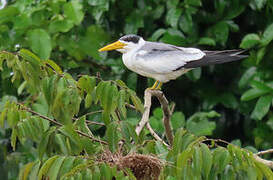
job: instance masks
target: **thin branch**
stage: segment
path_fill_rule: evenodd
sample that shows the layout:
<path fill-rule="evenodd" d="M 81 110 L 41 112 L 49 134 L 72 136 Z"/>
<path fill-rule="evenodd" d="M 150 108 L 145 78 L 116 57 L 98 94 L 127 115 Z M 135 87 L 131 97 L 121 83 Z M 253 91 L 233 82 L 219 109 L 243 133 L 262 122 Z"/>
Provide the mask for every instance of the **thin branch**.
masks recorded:
<path fill-rule="evenodd" d="M 136 110 L 136 107 L 135 106 L 128 103 L 125 103 L 125 107 L 126 106 L 132 109 Z"/>
<path fill-rule="evenodd" d="M 89 112 L 83 115 L 83 116 L 87 116 L 92 115 L 94 114 L 103 112 L 103 110 L 96 110 L 98 111 Z"/>
<path fill-rule="evenodd" d="M 92 121 L 86 120 L 87 124 L 90 125 L 88 124 L 93 125 L 105 126 L 105 124 L 103 123 Z"/>
<path fill-rule="evenodd" d="M 255 154 L 259 156 L 262 155 L 272 153 L 273 153 L 273 149 L 269 149 L 267 150 L 261 151 L 257 153 Z"/>
<path fill-rule="evenodd" d="M 54 124 L 59 125 L 57 126 L 62 126 L 62 124 L 53 119 L 49 118 L 48 117 L 41 114 L 39 114 L 39 113 L 34 111 L 29 108 L 25 107 L 23 104 L 17 103 L 22 109 L 27 111 L 42 118 L 43 119 L 47 120 L 53 123 Z"/>
<path fill-rule="evenodd" d="M 23 104 L 17 103 L 23 110 L 27 110 L 26 111 L 38 116 L 55 124 L 59 126 L 63 126 L 62 124 L 53 119 L 49 118 L 46 116 L 42 115 L 39 113 L 34 111 L 29 108 L 25 107 Z M 104 141 L 91 136 L 78 130 L 75 130 L 77 133 L 83 136 L 87 137 L 93 141 L 98 142 L 102 144 L 103 144 L 107 145 L 108 143 Z"/>
<path fill-rule="evenodd" d="M 170 148 L 168 144 L 163 140 L 161 139 L 159 135 L 156 134 L 156 133 L 152 128 L 149 122 L 147 122 L 146 126 L 148 130 L 149 130 L 151 134 L 154 138 L 162 143 L 169 148 Z"/>
<path fill-rule="evenodd" d="M 273 169 L 273 161 L 263 159 L 258 156 L 259 155 L 253 154 L 253 156 L 255 160 L 264 164 L 270 168 Z"/>
<path fill-rule="evenodd" d="M 146 89 L 145 91 L 144 100 L 144 113 L 143 113 L 141 121 L 138 124 L 135 131 L 136 131 L 137 135 L 139 135 L 142 130 L 147 123 L 148 123 L 149 119 L 150 110 L 151 106 L 151 100 L 152 96 L 156 96 L 160 103 L 163 110 L 163 121 L 166 133 L 166 135 L 168 142 L 169 142 L 171 146 L 173 142 L 173 138 L 172 129 L 170 123 L 171 114 L 172 114 L 169 108 L 169 105 L 167 100 L 162 91 Z"/>

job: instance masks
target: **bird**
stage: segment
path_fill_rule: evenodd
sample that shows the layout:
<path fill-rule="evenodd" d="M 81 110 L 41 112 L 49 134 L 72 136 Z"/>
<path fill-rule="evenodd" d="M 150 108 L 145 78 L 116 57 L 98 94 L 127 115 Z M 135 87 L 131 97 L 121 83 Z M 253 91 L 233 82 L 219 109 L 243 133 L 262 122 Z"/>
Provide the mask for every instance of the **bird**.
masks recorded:
<path fill-rule="evenodd" d="M 247 57 L 247 55 L 241 55 L 245 50 L 227 50 L 215 51 L 201 50 L 197 48 L 189 47 L 181 47 L 173 45 L 160 42 L 154 42 L 146 41 L 140 36 L 132 34 L 124 35 L 115 42 L 110 44 L 103 47 L 98 50 L 99 52 L 115 50 L 122 53 L 122 59 L 125 66 L 132 71 L 143 76 L 155 79 L 156 80 L 153 86 L 148 89 L 154 90 L 158 90 L 162 88 L 162 84 L 175 79 L 193 69 L 199 67 L 209 65 L 220 64 L 239 60 Z"/>

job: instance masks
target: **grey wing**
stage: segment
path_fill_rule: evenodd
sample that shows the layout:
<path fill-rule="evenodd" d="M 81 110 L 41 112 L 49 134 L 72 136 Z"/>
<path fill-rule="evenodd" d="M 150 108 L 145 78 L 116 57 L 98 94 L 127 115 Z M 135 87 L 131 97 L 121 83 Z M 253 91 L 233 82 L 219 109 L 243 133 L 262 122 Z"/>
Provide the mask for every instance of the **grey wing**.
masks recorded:
<path fill-rule="evenodd" d="M 202 59 L 205 55 L 205 53 L 198 49 L 194 48 L 187 48 L 179 47 L 167 44 L 161 43 L 146 42 L 144 46 L 137 51 L 136 58 L 136 62 L 135 66 L 143 71 L 154 73 L 164 74 L 169 73 L 181 68 L 182 67 L 188 62 L 197 60 Z"/>

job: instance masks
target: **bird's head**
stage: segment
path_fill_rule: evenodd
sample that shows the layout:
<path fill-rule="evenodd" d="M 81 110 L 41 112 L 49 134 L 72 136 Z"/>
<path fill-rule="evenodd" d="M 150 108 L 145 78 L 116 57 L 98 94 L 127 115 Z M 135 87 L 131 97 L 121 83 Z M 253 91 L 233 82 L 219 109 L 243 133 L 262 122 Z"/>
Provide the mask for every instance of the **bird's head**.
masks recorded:
<path fill-rule="evenodd" d="M 133 49 L 137 49 L 135 48 L 142 46 L 145 42 L 142 37 L 135 35 L 126 35 L 124 36 L 123 36 L 117 41 L 104 47 L 100 49 L 99 48 L 99 52 L 106 51 L 116 50 L 122 53 L 124 53 L 128 52 Z"/>

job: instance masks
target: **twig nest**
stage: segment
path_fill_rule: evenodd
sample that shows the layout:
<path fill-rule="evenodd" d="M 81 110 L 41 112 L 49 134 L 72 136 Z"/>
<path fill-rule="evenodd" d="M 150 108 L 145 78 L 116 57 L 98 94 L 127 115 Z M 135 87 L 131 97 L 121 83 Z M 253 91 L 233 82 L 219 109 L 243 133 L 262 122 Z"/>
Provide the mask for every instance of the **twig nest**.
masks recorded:
<path fill-rule="evenodd" d="M 134 175 L 138 180 L 158 180 L 161 171 L 162 165 L 161 161 L 157 158 L 153 156 L 149 155 L 145 155 L 137 154 L 136 153 L 123 156 L 121 154 L 117 153 L 114 154 L 109 151 L 104 151 L 106 152 L 102 153 L 98 161 L 107 163 L 111 166 L 117 166 L 119 170 L 121 170 L 130 169 Z"/>
<path fill-rule="evenodd" d="M 122 169 L 129 168 L 133 173 L 138 180 L 155 180 L 159 179 L 159 177 L 162 165 L 161 166 L 161 161 L 155 157 L 148 155 L 134 154 L 130 154 L 132 155 L 128 155 L 121 158 L 117 163 L 118 168 L 122 170 Z"/>

